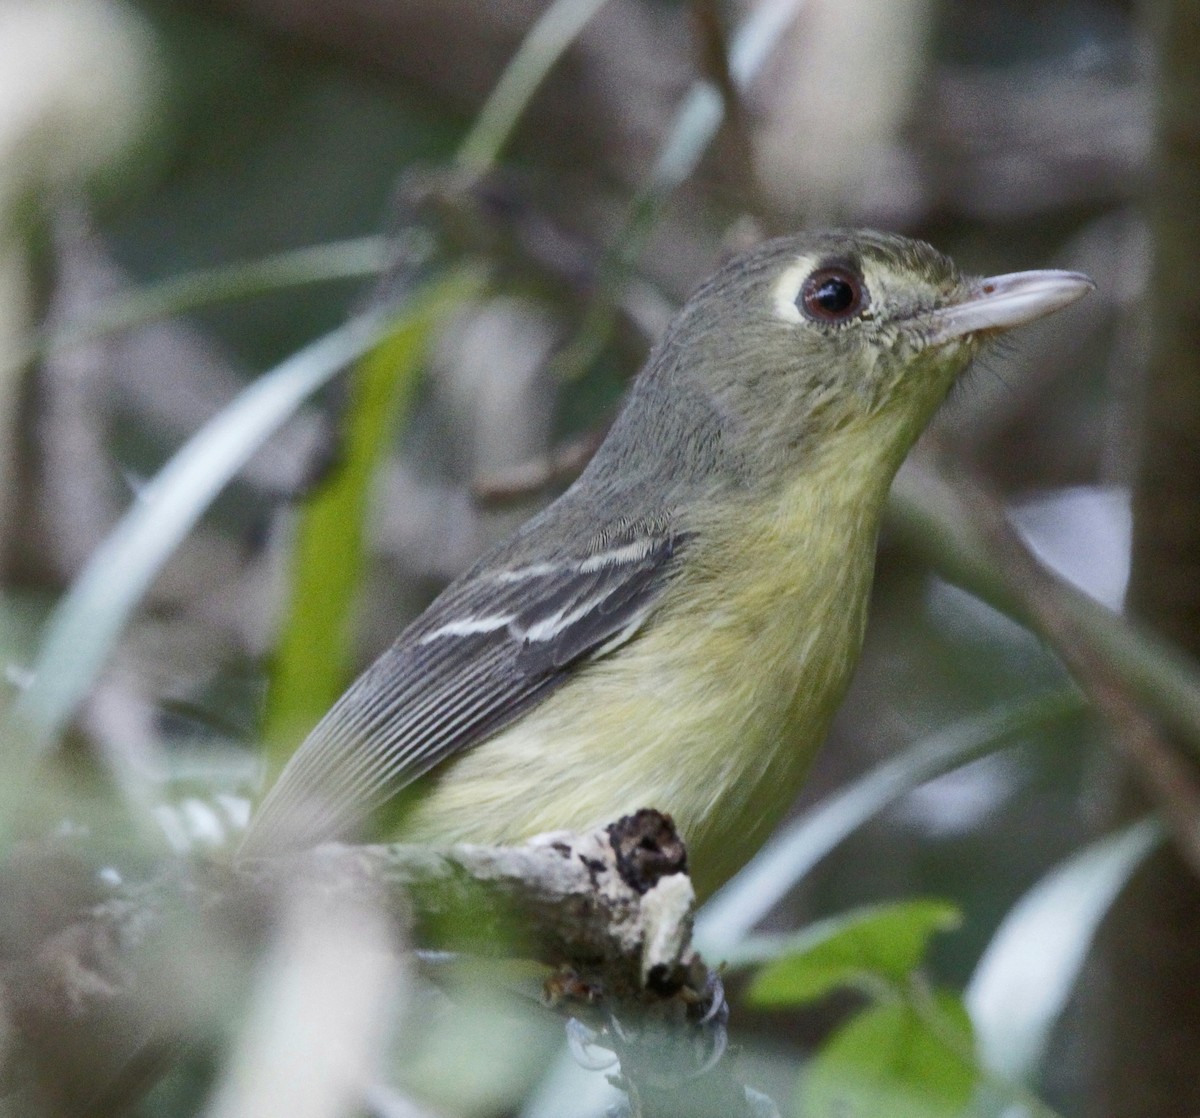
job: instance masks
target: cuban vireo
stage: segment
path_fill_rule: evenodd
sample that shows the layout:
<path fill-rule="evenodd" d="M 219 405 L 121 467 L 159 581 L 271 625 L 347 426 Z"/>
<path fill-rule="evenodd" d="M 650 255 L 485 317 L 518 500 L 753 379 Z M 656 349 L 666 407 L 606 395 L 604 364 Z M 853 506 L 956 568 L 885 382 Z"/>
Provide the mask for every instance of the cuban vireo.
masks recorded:
<path fill-rule="evenodd" d="M 451 585 L 345 693 L 291 759 L 252 823 L 247 850 L 259 852 L 355 834 L 366 817 L 418 780 L 394 838 L 425 842 L 511 843 L 548 830 L 591 828 L 646 806 L 671 813 L 688 845 L 697 890 L 707 893 L 748 859 L 792 802 L 849 680 L 860 649 L 884 496 L 903 458 L 986 337 L 1072 304 L 1094 285 L 1081 274 L 1041 270 L 973 280 L 924 242 L 874 232 L 827 232 L 775 239 L 733 259 L 692 294 L 643 368 L 605 441 L 574 485 Z"/>

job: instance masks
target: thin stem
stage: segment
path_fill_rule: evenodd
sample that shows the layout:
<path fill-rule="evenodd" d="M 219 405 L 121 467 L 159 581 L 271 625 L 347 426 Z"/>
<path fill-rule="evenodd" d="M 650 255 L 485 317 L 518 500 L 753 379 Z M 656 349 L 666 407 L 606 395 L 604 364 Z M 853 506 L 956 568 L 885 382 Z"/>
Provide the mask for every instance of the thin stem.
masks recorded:
<path fill-rule="evenodd" d="M 496 85 L 461 145 L 456 157 L 458 165 L 474 177 L 479 177 L 492 168 L 535 93 L 565 51 L 604 4 L 606 0 L 554 0 L 532 27 Z"/>
<path fill-rule="evenodd" d="M 181 274 L 114 299 L 92 316 L 59 329 L 38 333 L 3 364 L 3 372 L 13 371 L 58 352 L 116 332 L 185 313 L 206 306 L 296 287 L 374 275 L 384 269 L 390 252 L 388 238 L 371 236 L 292 250 L 256 260 Z"/>

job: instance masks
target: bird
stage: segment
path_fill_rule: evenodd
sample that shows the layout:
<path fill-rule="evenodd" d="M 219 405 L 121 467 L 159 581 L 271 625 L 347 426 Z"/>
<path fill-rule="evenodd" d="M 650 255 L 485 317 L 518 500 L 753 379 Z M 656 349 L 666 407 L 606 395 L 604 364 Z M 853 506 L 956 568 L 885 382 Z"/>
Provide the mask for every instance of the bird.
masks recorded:
<path fill-rule="evenodd" d="M 728 260 L 685 301 L 634 381 L 607 436 L 573 485 L 451 584 L 345 692 L 291 757 L 252 820 L 243 851 L 260 854 L 364 835 L 368 819 L 385 820 L 389 838 L 418 843 L 514 843 L 544 832 L 591 829 L 648 806 L 670 814 L 687 845 L 689 868 L 699 896 L 708 895 L 752 856 L 791 806 L 849 682 L 862 644 L 884 500 L 898 467 L 949 392 L 989 338 L 1077 301 L 1095 286 L 1084 274 L 1044 269 L 975 279 L 925 242 L 889 233 L 835 229 L 772 239 Z"/>

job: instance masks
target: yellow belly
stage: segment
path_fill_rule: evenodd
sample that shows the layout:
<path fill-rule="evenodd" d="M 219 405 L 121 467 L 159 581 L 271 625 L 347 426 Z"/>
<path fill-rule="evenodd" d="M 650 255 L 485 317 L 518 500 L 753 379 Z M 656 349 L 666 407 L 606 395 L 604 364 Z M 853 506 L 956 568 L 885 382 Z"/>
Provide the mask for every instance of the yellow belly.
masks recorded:
<path fill-rule="evenodd" d="M 549 830 L 591 828 L 646 806 L 671 813 L 688 845 L 691 871 L 701 896 L 710 892 L 751 856 L 792 803 L 845 688 L 859 652 L 872 573 L 879 493 L 864 493 L 861 480 L 810 476 L 758 508 L 743 510 L 736 539 L 707 532 L 652 618 L 627 645 L 583 667 L 573 679 L 512 726 L 440 768 L 402 827 L 400 839 L 427 842 L 512 842 Z"/>

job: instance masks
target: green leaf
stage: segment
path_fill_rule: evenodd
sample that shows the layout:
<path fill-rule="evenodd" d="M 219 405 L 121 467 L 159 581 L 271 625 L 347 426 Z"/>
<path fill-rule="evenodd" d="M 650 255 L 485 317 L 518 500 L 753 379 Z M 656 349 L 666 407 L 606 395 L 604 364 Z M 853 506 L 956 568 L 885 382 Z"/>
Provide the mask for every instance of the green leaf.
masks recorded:
<path fill-rule="evenodd" d="M 948 1118 L 962 1114 L 970 1103 L 979 1078 L 971 1056 L 970 1022 L 957 997 L 940 993 L 925 1013 L 906 1001 L 876 1005 L 855 1016 L 835 1032 L 805 1070 L 791 1111 L 799 1118 Z"/>
<path fill-rule="evenodd" d="M 746 995 L 752 1004 L 772 1007 L 798 1005 L 820 999 L 841 986 L 861 984 L 864 980 L 883 979 L 893 983 L 903 982 L 920 964 L 935 933 L 956 929 L 962 921 L 958 910 L 949 903 L 933 900 L 915 900 L 860 909 L 809 927 L 797 935 L 754 939 L 745 944 L 749 953 L 770 946 L 780 957 L 759 972 Z"/>
<path fill-rule="evenodd" d="M 1162 826 L 1153 819 L 1142 821 L 1088 846 L 1046 876 L 1012 908 L 985 951 L 964 995 L 979 1038 L 981 1060 L 990 1071 L 1013 1081 L 1028 1082 L 1035 1077 L 1053 1028 L 1077 982 L 1081 968 L 1099 924 L 1135 870 L 1165 837 Z"/>
<path fill-rule="evenodd" d="M 307 503 L 296 531 L 289 606 L 272 667 L 264 732 L 268 753 L 268 778 L 278 773 L 301 738 L 343 690 L 354 659 L 354 615 L 363 579 L 366 522 L 373 482 L 394 430 L 406 419 L 417 388 L 431 333 L 446 314 L 479 289 L 478 276 L 457 274 L 430 285 L 405 307 L 385 338 L 356 366 L 337 467 Z"/>

